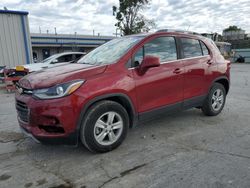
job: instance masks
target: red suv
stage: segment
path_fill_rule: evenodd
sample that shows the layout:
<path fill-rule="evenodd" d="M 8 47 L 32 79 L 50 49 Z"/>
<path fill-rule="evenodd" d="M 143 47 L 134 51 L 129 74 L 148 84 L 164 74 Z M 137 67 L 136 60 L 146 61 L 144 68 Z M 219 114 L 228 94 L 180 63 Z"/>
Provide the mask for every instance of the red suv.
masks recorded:
<path fill-rule="evenodd" d="M 159 114 L 165 115 L 170 112 L 196 107 L 201 109 L 205 115 L 213 116 L 219 114 L 223 108 L 229 88 L 230 68 L 230 62 L 223 58 L 213 41 L 207 38 L 182 32 L 174 32 L 161 31 L 151 34 L 143 34 L 127 36 L 114 39 L 90 52 L 76 63 L 55 67 L 30 74 L 21 79 L 17 85 L 16 100 L 16 106 L 20 127 L 27 134 L 42 143 L 53 143 L 78 144 L 79 139 L 90 151 L 101 152 L 109 151 L 119 146 L 125 138 L 129 127 L 133 127 L 140 121 L 152 118 Z"/>

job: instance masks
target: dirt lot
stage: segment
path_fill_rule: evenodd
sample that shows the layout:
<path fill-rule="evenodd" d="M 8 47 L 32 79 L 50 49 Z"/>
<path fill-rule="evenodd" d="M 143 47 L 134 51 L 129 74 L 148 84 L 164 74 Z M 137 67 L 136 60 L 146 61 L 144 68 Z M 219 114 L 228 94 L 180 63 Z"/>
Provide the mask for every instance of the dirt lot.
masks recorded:
<path fill-rule="evenodd" d="M 19 131 L 14 104 L 14 94 L 7 94 L 2 91 L 0 93 L 0 187 L 52 187 L 56 188 L 73 187 L 87 188 L 92 187 L 205 187 L 213 188 L 219 187 L 242 187 L 250 188 L 250 182 L 250 65 L 242 64 L 233 64 L 232 69 L 232 81 L 229 95 L 223 112 L 218 117 L 206 117 L 197 109 L 193 109 L 152 121 L 130 130 L 126 140 L 117 150 L 104 154 L 91 154 L 81 146 L 77 148 L 66 146 L 46 146 L 36 143 L 29 138 L 25 138 Z"/>

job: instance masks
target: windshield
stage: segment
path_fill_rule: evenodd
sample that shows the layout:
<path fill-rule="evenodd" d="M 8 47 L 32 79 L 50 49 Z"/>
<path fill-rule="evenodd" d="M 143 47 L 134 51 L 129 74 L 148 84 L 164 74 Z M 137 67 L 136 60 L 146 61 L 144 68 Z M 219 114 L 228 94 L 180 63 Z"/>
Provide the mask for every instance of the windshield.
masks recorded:
<path fill-rule="evenodd" d="M 95 49 L 86 55 L 77 62 L 79 63 L 95 65 L 110 64 L 114 63 L 132 47 L 140 41 L 143 37 L 141 36 L 132 36 L 128 37 L 125 37 L 114 39 L 106 43 Z"/>

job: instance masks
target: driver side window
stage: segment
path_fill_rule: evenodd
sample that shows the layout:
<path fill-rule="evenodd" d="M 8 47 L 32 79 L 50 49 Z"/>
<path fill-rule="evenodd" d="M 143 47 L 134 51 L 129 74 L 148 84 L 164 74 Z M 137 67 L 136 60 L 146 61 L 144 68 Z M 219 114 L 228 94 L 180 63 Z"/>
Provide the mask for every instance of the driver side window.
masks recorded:
<path fill-rule="evenodd" d="M 142 61 L 144 56 L 144 52 L 142 51 L 144 51 L 144 47 L 143 47 L 139 49 L 134 56 L 134 67 L 136 67 L 140 65 Z"/>
<path fill-rule="evenodd" d="M 134 67 L 136 67 L 140 65 L 144 57 L 144 56 L 149 55 L 155 56 L 160 58 L 160 62 L 163 63 L 167 62 L 168 61 L 172 61 L 177 59 L 177 55 L 175 39 L 174 37 L 158 37 L 147 43 L 141 48 L 138 50 L 134 56 Z"/>

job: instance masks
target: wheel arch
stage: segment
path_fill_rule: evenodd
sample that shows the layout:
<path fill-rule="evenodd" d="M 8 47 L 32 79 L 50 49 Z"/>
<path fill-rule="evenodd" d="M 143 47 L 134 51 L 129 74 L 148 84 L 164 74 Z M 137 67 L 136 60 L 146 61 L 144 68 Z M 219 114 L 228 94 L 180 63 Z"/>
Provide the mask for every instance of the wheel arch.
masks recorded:
<path fill-rule="evenodd" d="M 223 85 L 226 91 L 226 94 L 228 94 L 230 86 L 230 84 L 229 80 L 226 76 L 223 76 L 219 77 L 214 80 L 212 85 L 215 83 L 219 83 Z M 212 87 L 211 85 L 210 89 Z"/>
<path fill-rule="evenodd" d="M 106 94 L 99 96 L 96 97 L 87 102 L 82 108 L 78 122 L 77 127 L 78 132 L 79 132 L 82 121 L 82 120 L 84 117 L 89 108 L 95 104 L 96 103 L 105 100 L 110 100 L 118 103 L 122 105 L 126 110 L 129 116 L 129 119 L 130 127 L 133 127 L 136 123 L 138 119 L 138 115 L 130 98 L 126 95 L 122 93 L 113 93 L 111 94 Z"/>

